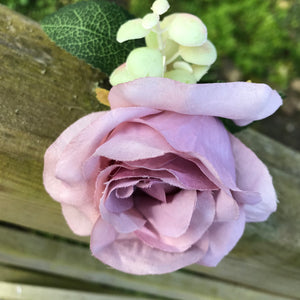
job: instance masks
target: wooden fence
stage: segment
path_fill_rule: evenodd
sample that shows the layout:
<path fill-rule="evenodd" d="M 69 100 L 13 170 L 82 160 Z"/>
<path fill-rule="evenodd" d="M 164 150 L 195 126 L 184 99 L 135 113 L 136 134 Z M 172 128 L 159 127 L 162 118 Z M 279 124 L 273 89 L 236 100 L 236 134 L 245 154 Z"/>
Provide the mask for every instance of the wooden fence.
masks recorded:
<path fill-rule="evenodd" d="M 102 264 L 90 255 L 87 238 L 81 238 L 72 234 L 62 216 L 59 204 L 50 199 L 44 190 L 42 183 L 43 155 L 46 149 L 65 128 L 83 115 L 103 108 L 96 100 L 94 90 L 98 82 L 105 84 L 105 76 L 57 47 L 51 42 L 36 23 L 0 5 L 0 275 L 0 299 L 169 299 L 269 300 L 300 299 L 300 154 L 250 129 L 238 134 L 239 138 L 254 151 L 269 166 L 280 201 L 277 211 L 267 222 L 247 225 L 245 234 L 232 253 L 215 268 L 193 266 L 167 275 L 151 276 L 134 276 L 121 273 Z"/>

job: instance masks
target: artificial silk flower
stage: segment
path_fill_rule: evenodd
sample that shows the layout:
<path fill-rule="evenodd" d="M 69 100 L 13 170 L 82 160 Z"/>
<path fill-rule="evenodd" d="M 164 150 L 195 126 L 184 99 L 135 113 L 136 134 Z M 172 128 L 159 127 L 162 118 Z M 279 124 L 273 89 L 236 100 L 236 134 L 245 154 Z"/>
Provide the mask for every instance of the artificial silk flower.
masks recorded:
<path fill-rule="evenodd" d="M 166 78 L 141 78 L 113 87 L 109 94 L 109 100 L 112 110 L 89 114 L 68 127 L 48 149 L 45 155 L 44 185 L 50 195 L 61 204 L 64 217 L 73 232 L 79 235 L 91 235 L 91 250 L 93 255 L 104 263 L 124 272 L 135 274 L 160 274 L 170 272 L 194 263 L 207 266 L 216 266 L 230 251 L 242 236 L 246 222 L 263 222 L 276 210 L 277 200 L 271 177 L 266 167 L 253 152 L 227 131 L 217 117 L 232 118 L 239 126 L 270 116 L 282 103 L 279 94 L 263 84 L 244 83 L 185 84 Z"/>
<path fill-rule="evenodd" d="M 110 81 L 114 86 L 109 93 L 101 88 L 96 90 L 99 102 L 111 105 L 111 110 L 89 114 L 68 127 L 46 151 L 43 177 L 45 188 L 52 198 L 61 204 L 63 214 L 69 226 L 76 235 L 91 235 L 90 249 L 93 255 L 102 262 L 121 271 L 134 274 L 159 274 L 171 272 L 194 263 L 212 267 L 217 265 L 231 250 L 242 236 L 246 222 L 264 222 L 277 208 L 277 199 L 271 177 L 266 167 L 253 152 L 227 131 L 218 117 L 230 119 L 239 126 L 247 125 L 253 121 L 262 119 L 274 113 L 282 103 L 280 96 L 267 85 L 246 82 L 195 84 L 207 71 L 216 58 L 216 51 L 212 43 L 208 40 L 206 27 L 198 17 L 187 14 L 173 14 L 159 21 L 159 17 L 169 9 L 167 0 L 156 0 L 151 7 L 153 12 L 140 19 L 131 20 L 120 27 L 118 41 L 146 37 L 146 47 L 136 48 L 128 56 L 125 62 L 112 73 Z"/>
<path fill-rule="evenodd" d="M 217 57 L 217 53 L 214 46 L 207 38 L 207 29 L 203 22 L 197 17 L 193 15 L 185 13 L 177 13 L 169 15 L 160 22 L 160 15 L 168 11 L 169 5 L 166 0 L 162 1 L 157 0 L 153 4 L 151 8 L 153 12 L 148 14 L 143 18 L 128 21 L 121 26 L 117 34 L 117 42 L 123 42 L 132 39 L 145 38 L 146 43 L 146 47 L 135 49 L 130 53 L 125 64 L 115 69 L 110 77 L 110 82 L 113 86 L 122 83 L 127 82 L 133 79 L 144 77 L 165 77 L 186 83 L 196 83 L 205 75 L 209 68 L 215 61 Z M 151 59 L 150 49 L 160 53 L 161 58 L 152 60 Z M 146 71 L 141 71 L 143 68 L 154 69 L 154 72 Z M 138 72 L 133 72 L 131 66 L 133 63 Z M 155 72 L 158 70 L 163 70 L 160 72 Z"/>

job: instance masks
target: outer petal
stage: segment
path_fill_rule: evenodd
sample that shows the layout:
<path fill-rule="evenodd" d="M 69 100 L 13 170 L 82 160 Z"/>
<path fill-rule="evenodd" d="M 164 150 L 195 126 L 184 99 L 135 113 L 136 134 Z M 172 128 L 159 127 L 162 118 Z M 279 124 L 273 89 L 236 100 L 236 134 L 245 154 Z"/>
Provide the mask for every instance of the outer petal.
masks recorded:
<path fill-rule="evenodd" d="M 240 212 L 239 219 L 228 222 L 217 222 L 212 225 L 208 231 L 209 245 L 208 251 L 204 257 L 198 262 L 199 264 L 212 267 L 217 265 L 222 259 L 225 256 L 231 251 L 241 237 L 243 233 L 245 226 L 245 214 L 241 208 Z M 207 243 L 206 239 L 198 241 L 198 245 L 202 248 L 202 243 Z"/>
<path fill-rule="evenodd" d="M 95 223 L 99 216 L 100 215 L 98 210 L 96 209 L 92 203 L 87 203 L 82 206 L 78 207 L 62 203 L 62 211 L 65 218 L 69 226 L 74 233 L 81 236 L 85 236 L 90 235 L 90 234 Z"/>
<path fill-rule="evenodd" d="M 73 202 L 81 202 L 89 198 L 87 188 L 87 183 L 79 184 L 75 186 L 71 186 L 62 181 L 56 177 L 56 167 L 61 158 L 63 152 L 68 146 L 71 141 L 82 131 L 97 119 L 101 119 L 107 112 L 96 112 L 88 115 L 80 119 L 67 128 L 47 150 L 44 157 L 44 168 L 43 177 L 44 185 L 46 190 L 54 200 L 61 202 L 67 201 L 71 198 Z"/>
<path fill-rule="evenodd" d="M 236 138 L 234 136 L 230 135 L 234 155 L 236 163 L 237 185 L 241 190 L 260 193 L 261 201 L 256 204 L 246 204 L 244 207 L 247 222 L 256 222 L 265 221 L 271 213 L 275 211 L 277 206 L 277 199 L 275 190 L 273 186 L 272 179 L 266 167 L 257 157 L 254 153 Z"/>
<path fill-rule="evenodd" d="M 84 117 L 76 122 L 66 129 L 48 149 L 45 154 L 44 162 L 44 171 L 43 176 L 45 188 L 52 198 L 59 202 L 74 205 L 80 205 L 85 202 L 91 201 L 93 197 L 94 181 L 95 172 L 98 168 L 98 157 L 91 158 L 86 164 L 86 161 L 93 153 L 110 131 L 123 122 L 157 112 L 156 110 L 145 108 L 136 108 L 124 109 L 113 110 L 115 111 L 93 113 Z"/>
<path fill-rule="evenodd" d="M 141 78 L 134 81 L 126 83 L 113 87 L 109 95 L 109 100 L 112 108 L 120 107 L 135 106 L 147 107 L 177 112 L 183 114 L 217 116 L 232 119 L 240 126 L 248 124 L 253 121 L 265 118 L 275 112 L 282 103 L 282 101 L 278 93 L 270 88 L 268 85 L 243 82 L 222 83 L 200 84 L 185 84 L 166 78 Z"/>
<path fill-rule="evenodd" d="M 90 157 L 110 131 L 121 123 L 132 119 L 133 118 L 144 116 L 156 112 L 155 110 L 144 108 L 133 108 L 129 109 L 118 109 L 104 113 L 98 118 L 78 134 L 63 150 L 57 163 L 55 175 L 58 179 L 76 187 L 80 182 L 85 183 L 96 174 L 93 172 L 98 169 L 98 156 L 94 161 L 89 161 L 89 165 L 84 168 L 85 172 L 83 172 L 83 165 L 88 158 Z M 70 197 L 62 200 L 62 201 L 73 205 L 77 200 Z"/>
<path fill-rule="evenodd" d="M 100 221 L 96 223 L 91 236 L 91 250 L 93 255 L 104 263 L 109 265 L 114 268 L 124 272 L 140 275 L 151 274 L 161 274 L 171 272 L 199 261 L 204 254 L 198 247 L 193 246 L 183 253 L 169 253 L 152 248 L 146 245 L 133 234 L 119 234 L 115 241 L 115 232 L 113 227 Z"/>

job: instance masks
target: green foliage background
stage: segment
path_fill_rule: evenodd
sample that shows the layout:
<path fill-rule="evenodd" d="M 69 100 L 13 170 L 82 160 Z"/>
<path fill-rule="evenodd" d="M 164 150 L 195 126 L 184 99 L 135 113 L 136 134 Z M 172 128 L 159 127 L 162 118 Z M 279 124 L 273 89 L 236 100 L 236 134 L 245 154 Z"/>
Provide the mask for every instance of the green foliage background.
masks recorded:
<path fill-rule="evenodd" d="M 251 80 L 257 82 L 266 82 L 283 92 L 288 86 L 291 79 L 300 76 L 300 0 L 188 0 L 169 0 L 171 7 L 170 12 L 187 12 L 195 14 L 202 19 L 207 26 L 209 38 L 216 46 L 219 57 L 216 64 L 203 80 L 208 81 L 227 80 L 223 75 L 228 69 L 228 63 L 240 72 L 240 80 Z M 59 8 L 67 4 L 78 2 L 78 0 L 1 0 L 2 3 L 38 21 Z M 142 16 L 149 12 L 153 0 L 130 0 L 130 12 L 138 16 Z"/>
<path fill-rule="evenodd" d="M 207 27 L 209 39 L 216 45 L 219 57 L 217 64 L 213 70 L 218 71 L 224 67 L 224 59 L 227 58 L 241 71 L 241 79 L 245 81 L 249 79 L 256 82 L 267 82 L 281 90 L 286 89 L 292 78 L 300 76 L 300 0 L 195 0 L 190 1 L 178 0 L 170 0 L 171 12 L 187 12 L 195 14 L 203 20 Z M 138 0 L 131 0 L 131 7 L 132 13 L 142 15 L 146 13 L 151 4 L 151 0 L 142 1 Z"/>

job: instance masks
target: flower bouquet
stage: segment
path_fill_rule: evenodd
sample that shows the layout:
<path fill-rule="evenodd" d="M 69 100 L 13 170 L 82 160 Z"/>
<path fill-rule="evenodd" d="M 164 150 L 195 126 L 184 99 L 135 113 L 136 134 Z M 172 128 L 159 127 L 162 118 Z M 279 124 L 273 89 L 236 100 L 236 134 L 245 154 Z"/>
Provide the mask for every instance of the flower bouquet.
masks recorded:
<path fill-rule="evenodd" d="M 63 215 L 74 234 L 91 236 L 91 252 L 100 261 L 121 271 L 134 274 L 158 274 L 171 272 L 194 263 L 214 267 L 231 251 L 241 237 L 247 222 L 263 222 L 276 210 L 277 200 L 271 177 L 265 165 L 224 126 L 223 120 L 231 120 L 238 126 L 245 126 L 256 120 L 262 119 L 274 113 L 282 103 L 279 94 L 266 85 L 247 82 L 213 83 L 198 83 L 217 59 L 217 52 L 212 42 L 208 40 L 206 27 L 198 17 L 184 13 L 175 13 L 160 19 L 169 9 L 169 3 L 165 0 L 156 0 L 151 7 L 152 12 L 142 18 L 125 20 L 129 15 L 112 3 L 99 0 L 89 0 L 72 5 L 43 20 L 43 28 L 56 43 L 68 51 L 110 75 L 111 90 L 96 89 L 99 101 L 110 106 L 110 110 L 97 112 L 87 115 L 68 127 L 46 151 L 44 170 L 44 186 L 53 199 L 61 203 Z M 72 40 L 59 39 L 73 26 L 79 30 L 70 33 Z M 100 35 L 96 18 L 102 14 L 103 27 Z M 54 24 L 59 21 L 62 26 L 66 32 L 57 32 Z M 100 40 L 102 47 L 98 49 L 95 40 Z M 91 32 L 99 33 L 91 37 Z"/>

